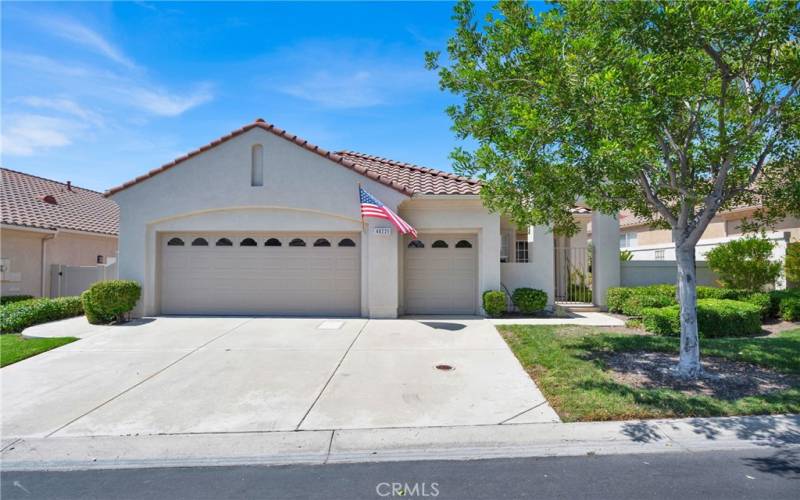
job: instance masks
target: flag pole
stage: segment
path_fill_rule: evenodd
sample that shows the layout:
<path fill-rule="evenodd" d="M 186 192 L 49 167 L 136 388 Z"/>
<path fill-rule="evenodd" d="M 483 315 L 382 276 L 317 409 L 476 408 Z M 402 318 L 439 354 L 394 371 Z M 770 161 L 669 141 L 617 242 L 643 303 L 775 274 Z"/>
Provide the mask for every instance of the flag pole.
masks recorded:
<path fill-rule="evenodd" d="M 356 184 L 358 185 L 359 205 L 359 211 L 361 216 L 362 232 L 363 233 L 367 232 L 366 231 L 366 227 L 362 209 L 361 208 L 361 183 L 359 182 Z"/>

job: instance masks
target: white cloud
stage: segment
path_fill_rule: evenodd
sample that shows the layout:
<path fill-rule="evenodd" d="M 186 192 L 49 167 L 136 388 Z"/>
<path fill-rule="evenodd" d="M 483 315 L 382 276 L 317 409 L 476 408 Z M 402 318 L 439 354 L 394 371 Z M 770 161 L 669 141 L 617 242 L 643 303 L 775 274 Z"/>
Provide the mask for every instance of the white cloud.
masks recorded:
<path fill-rule="evenodd" d="M 49 98 L 33 96 L 28 96 L 14 99 L 14 101 L 22 103 L 30 107 L 42 109 L 47 109 L 69 115 L 75 116 L 95 125 L 102 125 L 104 121 L 103 117 L 97 113 L 85 108 L 74 101 L 70 99 L 62 98 Z"/>
<path fill-rule="evenodd" d="M 153 114 L 161 116 L 177 116 L 195 107 L 211 100 L 213 96 L 209 85 L 205 84 L 200 86 L 196 90 L 187 95 L 177 95 L 166 91 L 162 89 L 144 88 L 134 88 L 130 89 L 130 94 L 133 99 L 133 102 L 141 108 Z"/>
<path fill-rule="evenodd" d="M 5 155 L 31 156 L 45 148 L 59 147 L 71 144 L 74 136 L 84 127 L 73 121 L 34 114 L 20 114 L 5 117 L 3 131 L 0 135 L 0 154 Z"/>
<path fill-rule="evenodd" d="M 62 38 L 83 46 L 116 62 L 131 69 L 136 68 L 136 64 L 129 58 L 118 48 L 99 34 L 91 29 L 73 20 L 44 17 L 38 21 L 53 34 Z"/>
<path fill-rule="evenodd" d="M 213 99 L 213 87 L 208 83 L 196 84 L 192 90 L 180 93 L 171 91 L 153 83 L 138 71 L 111 71 L 93 66 L 66 63 L 35 54 L 9 52 L 4 54 L 4 63 L 22 68 L 40 84 L 45 82 L 60 95 L 68 95 L 72 105 L 57 97 L 41 97 L 16 99 L 21 103 L 38 108 L 47 108 L 76 115 L 87 110 L 87 106 L 80 104 L 81 100 L 93 103 L 91 107 L 96 109 L 99 103 L 104 103 L 107 108 L 122 108 L 131 109 L 141 112 L 146 116 L 176 116 Z M 99 114 L 91 115 L 85 112 L 81 118 L 91 121 L 103 120 Z"/>
<path fill-rule="evenodd" d="M 435 76 L 424 69 L 422 59 L 399 53 L 391 47 L 383 47 L 373 42 L 356 40 L 335 40 L 322 42 L 312 41 L 281 49 L 267 58 L 266 65 L 275 68 L 275 74 L 286 75 L 281 77 L 266 77 L 267 84 L 281 92 L 329 108 L 361 108 L 396 103 L 411 93 L 437 89 Z"/>

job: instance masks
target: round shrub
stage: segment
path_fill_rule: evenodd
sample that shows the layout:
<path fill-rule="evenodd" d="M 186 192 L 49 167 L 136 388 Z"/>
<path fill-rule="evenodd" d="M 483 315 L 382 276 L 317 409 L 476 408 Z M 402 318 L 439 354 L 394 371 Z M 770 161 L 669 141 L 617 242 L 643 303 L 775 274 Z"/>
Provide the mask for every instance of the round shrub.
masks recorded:
<path fill-rule="evenodd" d="M 83 315 L 83 309 L 80 297 L 62 297 L 60 298 L 41 298 L 25 300 L 11 303 L 0 307 L 0 333 L 18 333 L 31 326 L 52 321 Z"/>
<path fill-rule="evenodd" d="M 506 310 L 506 297 L 503 291 L 494 290 L 484 291 L 482 296 L 483 308 L 489 317 L 500 317 Z"/>
<path fill-rule="evenodd" d="M 784 266 L 786 277 L 790 284 L 796 286 L 800 286 L 800 241 L 788 243 L 786 250 L 786 255 L 784 261 Z"/>
<path fill-rule="evenodd" d="M 761 329 L 761 310 L 758 306 L 745 302 L 721 299 L 703 299 L 697 301 L 697 310 L 698 328 L 700 336 L 704 338 L 745 336 L 760 333 Z M 680 309 L 678 305 L 660 308 L 645 308 L 642 313 L 642 322 L 646 330 L 656 334 L 670 336 L 680 336 Z"/>
<path fill-rule="evenodd" d="M 81 296 L 88 321 L 93 324 L 109 323 L 114 320 L 122 321 L 125 314 L 131 311 L 135 306 L 141 295 L 141 287 L 137 282 L 126 280 L 110 280 L 95 283 L 87 290 Z"/>
<path fill-rule="evenodd" d="M 706 257 L 709 266 L 719 277 L 720 282 L 727 288 L 759 291 L 766 285 L 773 284 L 780 274 L 781 270 L 781 263 L 770 261 L 774 243 L 764 238 L 756 237 L 748 237 L 727 242 L 717 246 L 707 253 Z"/>
<path fill-rule="evenodd" d="M 800 289 L 788 289 L 786 290 L 774 290 L 769 292 L 770 302 L 770 316 L 776 318 L 781 316 L 781 305 L 783 301 L 788 300 L 796 299 L 800 300 Z"/>
<path fill-rule="evenodd" d="M 541 311 L 546 307 L 548 298 L 546 292 L 537 289 L 527 288 L 516 288 L 512 295 L 512 300 L 515 306 L 524 314 L 532 314 Z"/>
<path fill-rule="evenodd" d="M 800 321 L 800 296 L 787 296 L 780 302 L 779 311 L 781 319 L 788 321 Z"/>
<path fill-rule="evenodd" d="M 607 305 L 609 312 L 618 313 L 622 313 L 623 308 L 625 303 L 632 294 L 634 289 L 631 287 L 612 287 L 607 290 Z"/>

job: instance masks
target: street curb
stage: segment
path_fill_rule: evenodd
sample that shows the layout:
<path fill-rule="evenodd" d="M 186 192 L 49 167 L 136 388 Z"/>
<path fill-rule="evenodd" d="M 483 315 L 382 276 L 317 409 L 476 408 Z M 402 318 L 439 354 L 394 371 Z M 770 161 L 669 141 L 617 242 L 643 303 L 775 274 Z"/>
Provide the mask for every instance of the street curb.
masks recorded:
<path fill-rule="evenodd" d="M 74 437 L 23 438 L 9 445 L 2 453 L 2 471 L 111 469 L 210 466 L 313 464 L 431 460 L 471 460 L 476 459 L 684 452 L 800 447 L 800 415 L 767 416 L 609 422 L 516 424 L 477 426 L 263 432 L 241 433 Z"/>

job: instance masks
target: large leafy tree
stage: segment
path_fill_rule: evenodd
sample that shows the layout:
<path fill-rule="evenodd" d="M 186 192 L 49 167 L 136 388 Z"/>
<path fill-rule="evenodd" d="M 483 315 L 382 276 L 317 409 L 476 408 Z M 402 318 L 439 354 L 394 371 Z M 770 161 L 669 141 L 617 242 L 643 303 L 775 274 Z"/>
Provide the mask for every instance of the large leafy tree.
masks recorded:
<path fill-rule="evenodd" d="M 703 2 L 681 1 L 566 1 L 538 14 L 525 2 L 501 0 L 479 25 L 470 1 L 454 7 L 455 33 L 447 45 L 447 59 L 434 52 L 426 55 L 429 68 L 438 69 L 441 87 L 462 97 L 461 104 L 448 109 L 457 135 L 478 142 L 473 150 L 458 149 L 452 154 L 458 169 L 486 181 L 481 194 L 489 208 L 508 214 L 521 224 L 551 224 L 559 231 L 575 230 L 570 208 L 583 199 L 594 209 L 612 215 L 625 208 L 657 225 L 672 229 L 677 257 L 681 323 L 680 375 L 693 378 L 701 374 L 696 314 L 695 245 L 717 212 L 744 204 L 761 204 L 756 223 L 767 224 L 787 214 L 800 212 L 800 168 L 797 161 L 800 132 L 800 47 L 798 43 L 800 12 L 796 1 L 757 1 Z"/>

